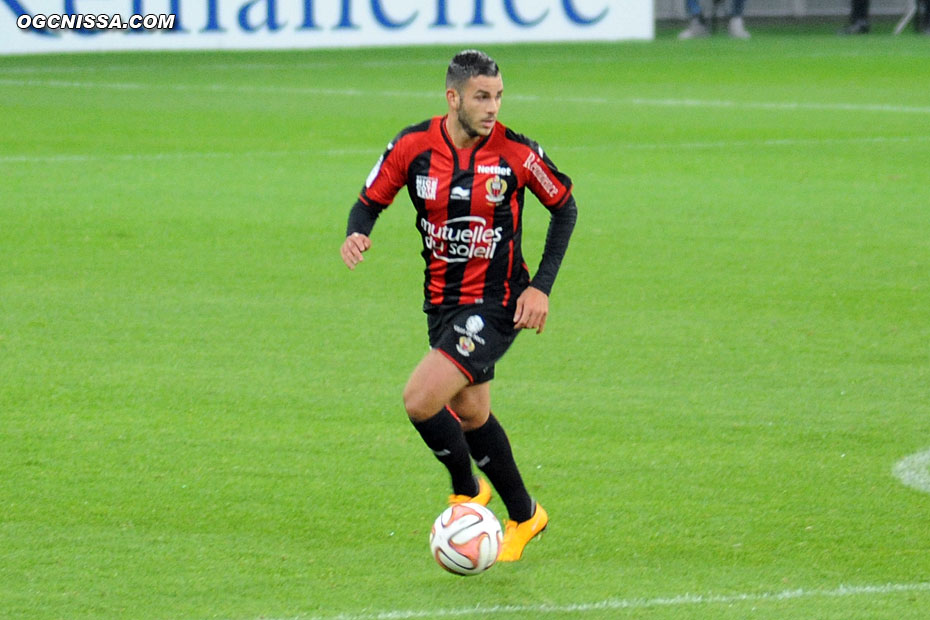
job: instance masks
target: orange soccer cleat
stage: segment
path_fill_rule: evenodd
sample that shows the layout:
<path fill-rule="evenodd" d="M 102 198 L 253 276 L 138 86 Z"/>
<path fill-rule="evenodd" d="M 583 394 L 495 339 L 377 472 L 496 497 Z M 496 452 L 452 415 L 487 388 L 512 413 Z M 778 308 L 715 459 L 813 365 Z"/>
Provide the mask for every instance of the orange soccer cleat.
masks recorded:
<path fill-rule="evenodd" d="M 482 477 L 477 478 L 479 489 L 478 494 L 474 496 L 451 494 L 448 501 L 450 506 L 465 503 L 474 503 L 486 506 L 490 502 L 492 495 L 490 484 Z"/>
<path fill-rule="evenodd" d="M 525 547 L 528 542 L 543 531 L 547 527 L 549 519 L 547 513 L 540 504 L 536 502 L 536 506 L 533 516 L 527 521 L 519 522 L 507 520 L 501 551 L 498 562 L 514 562 L 521 558 Z"/>

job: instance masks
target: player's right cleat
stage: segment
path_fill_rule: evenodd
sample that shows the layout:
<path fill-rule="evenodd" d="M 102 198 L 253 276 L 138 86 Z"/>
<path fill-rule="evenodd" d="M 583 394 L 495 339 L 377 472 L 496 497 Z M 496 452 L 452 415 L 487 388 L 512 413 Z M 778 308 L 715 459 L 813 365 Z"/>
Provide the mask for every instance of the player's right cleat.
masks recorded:
<path fill-rule="evenodd" d="M 492 494 L 490 484 L 484 478 L 479 476 L 477 479 L 479 490 L 478 494 L 474 496 L 455 494 L 449 495 L 449 506 L 465 503 L 476 503 L 486 507 L 491 500 Z"/>
<path fill-rule="evenodd" d="M 533 515 L 528 521 L 518 522 L 511 520 L 507 521 L 500 554 L 498 558 L 498 562 L 513 562 L 519 560 L 527 543 L 533 538 L 538 535 L 547 527 L 549 519 L 547 513 L 537 501 Z"/>

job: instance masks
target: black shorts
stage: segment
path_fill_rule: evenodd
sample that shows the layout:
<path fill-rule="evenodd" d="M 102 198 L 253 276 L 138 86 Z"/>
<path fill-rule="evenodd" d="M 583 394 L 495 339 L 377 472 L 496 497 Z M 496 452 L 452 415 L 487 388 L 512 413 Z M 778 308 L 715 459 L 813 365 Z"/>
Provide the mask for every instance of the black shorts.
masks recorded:
<path fill-rule="evenodd" d="M 442 309 L 434 308 L 427 310 L 428 329 L 430 347 L 438 350 L 453 362 L 469 380 L 472 385 L 493 380 L 495 363 L 504 355 L 515 339 L 519 331 L 514 329 L 513 308 L 477 304 Z"/>

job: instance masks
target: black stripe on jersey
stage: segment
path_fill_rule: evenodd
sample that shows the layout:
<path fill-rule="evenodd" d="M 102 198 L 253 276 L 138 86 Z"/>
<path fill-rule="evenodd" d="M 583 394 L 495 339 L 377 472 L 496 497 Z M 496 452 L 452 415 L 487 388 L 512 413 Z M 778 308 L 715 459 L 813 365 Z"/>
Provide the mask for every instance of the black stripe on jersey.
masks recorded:
<path fill-rule="evenodd" d="M 509 253 L 508 260 L 491 261 L 486 275 L 486 289 L 485 296 L 486 302 L 503 303 L 508 294 L 507 287 L 509 286 L 509 296 L 506 300 L 508 304 L 513 302 L 528 282 L 521 265 L 523 261 L 522 254 L 522 225 L 518 230 L 514 230 L 514 221 L 511 205 L 513 201 L 517 200 L 519 216 L 518 223 L 522 222 L 523 208 L 524 188 L 517 189 L 514 182 L 507 189 L 504 200 L 495 207 L 493 227 L 501 227 L 502 237 L 506 239 L 513 237 L 513 249 Z M 500 156 L 497 166 L 514 168 L 515 164 Z M 524 275 L 522 283 L 519 275 Z M 480 187 L 481 192 L 486 188 Z"/>
<path fill-rule="evenodd" d="M 419 221 L 421 217 L 426 217 L 427 213 L 425 203 L 425 199 L 419 197 L 416 190 L 416 180 L 417 176 L 429 176 L 431 164 L 431 150 L 424 150 L 416 156 L 407 168 L 407 181 L 406 185 L 410 199 L 416 210 L 417 214 L 417 228 L 420 229 Z"/>
<path fill-rule="evenodd" d="M 407 189 L 409 197 L 415 209 L 416 219 L 414 227 L 424 235 L 420 221 L 429 219 L 425 199 L 420 198 L 416 192 L 416 179 L 417 175 L 430 176 L 432 150 L 425 150 L 414 159 L 408 167 Z M 429 291 L 430 277 L 431 250 L 424 245 L 421 253 L 426 263 L 424 274 L 424 295 L 428 301 L 431 296 Z"/>
<path fill-rule="evenodd" d="M 486 144 L 490 137 L 486 136 L 479 141 L 472 150 L 466 168 L 462 168 L 458 156 L 458 151 L 443 128 L 442 135 L 451 152 L 454 166 L 449 187 L 449 192 L 447 212 L 447 221 L 472 215 L 471 204 L 471 199 L 455 199 L 452 195 L 453 188 L 467 189 L 469 197 L 477 189 L 473 187 L 474 179 L 474 169 L 477 152 Z M 468 261 L 450 263 L 446 264 L 445 275 L 443 304 L 450 305 L 456 305 L 460 302 L 462 295 L 462 287 L 468 265 Z"/>

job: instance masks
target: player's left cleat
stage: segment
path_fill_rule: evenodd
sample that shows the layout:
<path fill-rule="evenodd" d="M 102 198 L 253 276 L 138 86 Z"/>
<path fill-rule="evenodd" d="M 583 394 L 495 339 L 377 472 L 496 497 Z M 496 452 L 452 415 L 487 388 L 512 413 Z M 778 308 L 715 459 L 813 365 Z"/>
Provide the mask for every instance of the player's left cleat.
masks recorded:
<path fill-rule="evenodd" d="M 547 513 L 537 501 L 533 516 L 528 521 L 518 522 L 511 520 L 507 520 L 501 551 L 497 561 L 501 562 L 513 562 L 519 560 L 527 543 L 533 538 L 538 535 L 547 527 L 549 519 Z"/>
<path fill-rule="evenodd" d="M 475 503 L 483 506 L 487 506 L 491 499 L 492 495 L 490 484 L 484 478 L 479 476 L 477 479 L 479 490 L 478 494 L 474 496 L 451 494 L 448 502 L 450 506 L 465 503 Z"/>

